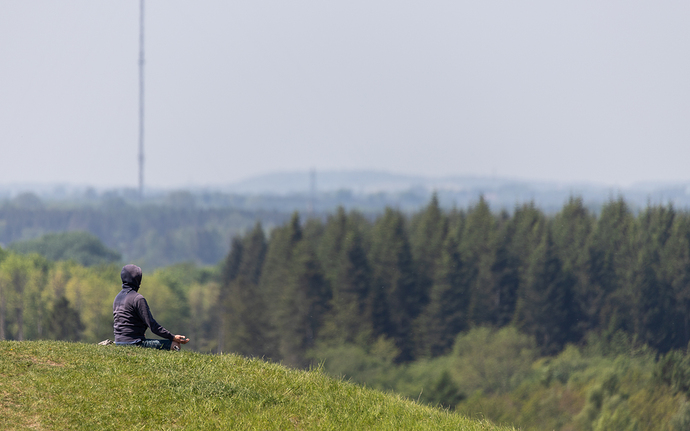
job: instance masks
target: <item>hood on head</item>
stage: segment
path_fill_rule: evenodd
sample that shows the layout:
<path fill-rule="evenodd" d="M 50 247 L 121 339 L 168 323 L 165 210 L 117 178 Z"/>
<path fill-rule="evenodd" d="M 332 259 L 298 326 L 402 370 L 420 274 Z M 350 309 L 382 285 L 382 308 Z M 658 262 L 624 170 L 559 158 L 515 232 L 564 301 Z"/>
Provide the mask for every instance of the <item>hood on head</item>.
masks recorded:
<path fill-rule="evenodd" d="M 123 288 L 126 287 L 132 288 L 134 290 L 138 290 L 140 286 L 142 278 L 142 272 L 141 268 L 133 264 L 129 264 L 124 266 L 121 272 L 121 279 L 123 284 Z"/>

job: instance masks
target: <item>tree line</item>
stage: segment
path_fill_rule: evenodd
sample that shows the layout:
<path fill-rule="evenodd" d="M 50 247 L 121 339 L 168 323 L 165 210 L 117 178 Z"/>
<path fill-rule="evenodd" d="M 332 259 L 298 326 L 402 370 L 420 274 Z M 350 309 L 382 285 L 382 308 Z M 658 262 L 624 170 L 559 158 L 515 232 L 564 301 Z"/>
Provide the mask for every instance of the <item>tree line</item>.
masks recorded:
<path fill-rule="evenodd" d="M 143 268 L 149 270 L 189 261 L 202 265 L 214 265 L 226 255 L 231 237 L 251 227 L 256 219 L 261 219 L 268 229 L 283 222 L 290 216 L 272 211 L 249 211 L 226 207 L 199 206 L 191 194 L 180 192 L 171 194 L 166 201 L 153 203 L 128 200 L 115 196 L 93 203 L 60 203 L 43 204 L 38 197 L 29 194 L 21 195 L 12 201 L 0 203 L 0 245 L 10 246 L 14 243 L 36 240 L 43 235 L 71 231 L 84 231 L 96 236 L 108 247 L 120 253 L 124 261 L 130 262 L 135 261 Z"/>
<path fill-rule="evenodd" d="M 222 266 L 219 284 L 217 350 L 268 357 L 298 366 L 305 365 L 314 347 L 346 343 L 368 347 L 385 340 L 395 349 L 398 363 L 447 354 L 458 334 L 479 326 L 503 327 L 510 324 L 534 338 L 543 355 L 554 355 L 570 343 L 580 343 L 591 333 L 607 335 L 621 331 L 661 352 L 687 347 L 690 336 L 690 317 L 687 312 L 690 299 L 690 213 L 667 206 L 650 206 L 635 215 L 622 198 L 608 202 L 594 215 L 579 198 L 571 198 L 557 214 L 548 217 L 531 203 L 517 207 L 513 213 L 493 213 L 484 198 L 467 210 L 442 211 L 435 196 L 424 209 L 409 217 L 391 207 L 375 220 L 341 209 L 323 221 L 311 219 L 302 223 L 296 213 L 290 222 L 273 230 L 268 239 L 261 226 L 233 239 L 231 249 Z"/>
<path fill-rule="evenodd" d="M 386 344 L 400 363 L 447 354 L 458 335 L 472 328 L 513 326 L 534 338 L 543 355 L 556 354 L 569 343 L 581 343 L 591 332 L 601 336 L 622 332 L 661 352 L 687 347 L 690 336 L 690 317 L 686 311 L 690 302 L 690 213 L 667 206 L 651 206 L 635 214 L 622 199 L 609 201 L 596 215 L 574 197 L 557 213 L 549 217 L 531 203 L 519 206 L 512 212 L 493 212 L 484 198 L 468 209 L 442 210 L 434 196 L 426 207 L 411 216 L 389 207 L 378 218 L 340 209 L 326 218 L 301 220 L 296 212 L 288 222 L 267 232 L 260 223 L 232 239 L 228 255 L 215 267 L 176 265 L 145 274 L 142 293 L 149 298 L 158 321 L 193 336 L 196 350 L 232 352 L 269 358 L 297 366 L 306 366 L 319 346 L 351 344 L 367 349 Z M 86 268 L 72 262 L 53 263 L 37 255 L 24 256 L 0 250 L 0 338 L 61 338 L 91 341 L 110 336 L 112 299 L 119 289 L 119 267 L 109 263 Z"/>

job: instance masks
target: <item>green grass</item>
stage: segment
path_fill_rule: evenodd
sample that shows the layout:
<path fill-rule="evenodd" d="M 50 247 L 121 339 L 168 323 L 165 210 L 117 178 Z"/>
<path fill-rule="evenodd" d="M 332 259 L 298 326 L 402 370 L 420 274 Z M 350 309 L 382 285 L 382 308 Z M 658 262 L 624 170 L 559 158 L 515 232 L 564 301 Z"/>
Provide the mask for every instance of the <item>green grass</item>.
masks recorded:
<path fill-rule="evenodd" d="M 233 355 L 207 355 L 189 352 L 174 353 L 133 347 L 101 346 L 78 343 L 0 341 L 0 429 L 96 429 L 103 430 L 222 429 L 245 430 L 444 430 L 511 430 L 484 422 L 471 420 L 454 413 L 421 405 L 401 397 L 376 391 L 329 377 L 319 370 L 305 371 L 292 370 L 279 365 Z"/>

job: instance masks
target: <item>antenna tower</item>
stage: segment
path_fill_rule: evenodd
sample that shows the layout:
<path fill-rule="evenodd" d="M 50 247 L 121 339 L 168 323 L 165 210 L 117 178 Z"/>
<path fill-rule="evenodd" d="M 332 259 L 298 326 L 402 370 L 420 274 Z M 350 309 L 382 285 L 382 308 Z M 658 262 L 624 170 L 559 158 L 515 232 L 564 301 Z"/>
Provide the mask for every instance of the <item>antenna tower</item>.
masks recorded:
<path fill-rule="evenodd" d="M 139 192 L 140 198 L 143 198 L 144 188 L 144 0 L 140 0 L 140 24 L 139 47 L 139 132 L 138 149 L 139 179 Z"/>

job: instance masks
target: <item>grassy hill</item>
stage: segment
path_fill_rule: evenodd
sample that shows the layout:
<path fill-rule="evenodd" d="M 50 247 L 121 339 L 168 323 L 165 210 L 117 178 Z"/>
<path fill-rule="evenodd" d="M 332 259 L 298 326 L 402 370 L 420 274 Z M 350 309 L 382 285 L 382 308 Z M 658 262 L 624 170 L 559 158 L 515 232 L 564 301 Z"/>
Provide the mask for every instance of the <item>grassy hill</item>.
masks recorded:
<path fill-rule="evenodd" d="M 24 342 L 0 341 L 0 429 L 97 429 L 101 430 L 140 429 L 325 430 L 402 430 L 510 430 L 484 422 L 477 422 L 449 412 L 420 405 L 405 399 L 327 377 L 320 370 L 304 371 L 292 370 L 279 365 L 233 355 L 207 355 L 189 352 L 174 353 L 129 347 L 104 346 L 61 342 Z"/>

